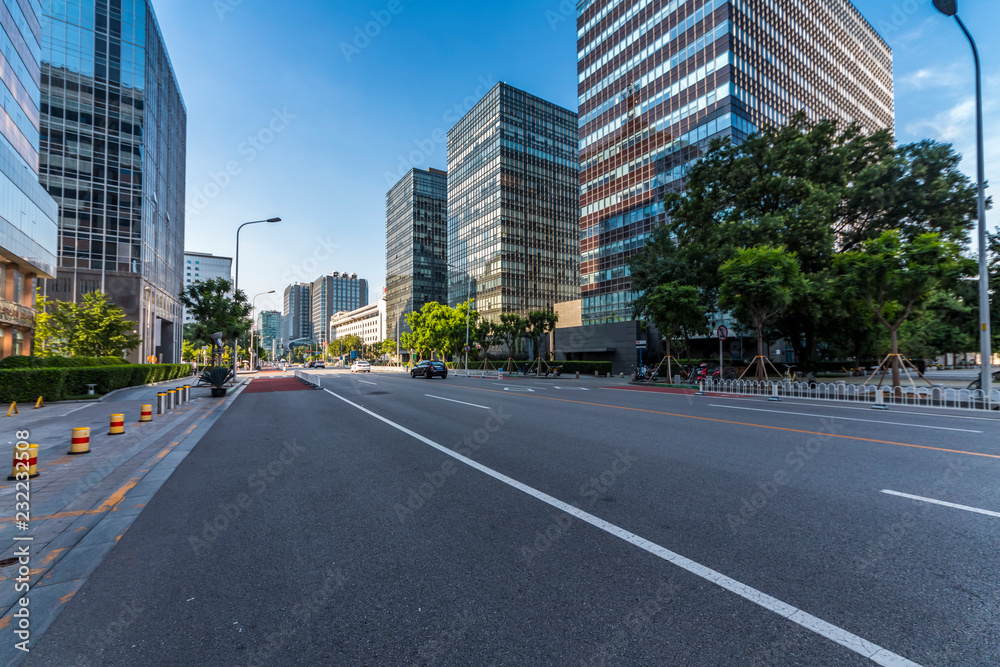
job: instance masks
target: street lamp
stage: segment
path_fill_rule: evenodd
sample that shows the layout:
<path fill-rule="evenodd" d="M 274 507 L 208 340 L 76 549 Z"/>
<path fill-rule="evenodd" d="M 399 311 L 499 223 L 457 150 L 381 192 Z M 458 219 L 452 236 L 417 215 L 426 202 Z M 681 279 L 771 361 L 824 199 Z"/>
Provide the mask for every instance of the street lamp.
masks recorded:
<path fill-rule="evenodd" d="M 254 296 L 252 300 L 252 306 L 251 317 L 254 323 L 251 329 L 250 344 L 250 350 L 251 372 L 255 367 L 254 361 L 255 351 L 253 340 L 254 342 L 255 319 L 255 302 L 257 297 L 267 294 L 271 294 L 275 293 L 275 290 L 271 290 L 266 292 L 260 293 Z"/>
<path fill-rule="evenodd" d="M 466 308 L 467 312 L 465 352 L 465 368 L 466 376 L 469 377 L 468 366 L 469 344 L 470 316 L 471 312 L 471 272 L 466 269 L 467 277 L 467 293 Z M 460 268 L 451 264 L 445 264 L 449 267 L 461 271 Z"/>
<path fill-rule="evenodd" d="M 987 400 L 992 396 L 992 378 L 991 365 L 992 355 L 989 300 L 989 282 L 987 258 L 984 146 L 981 64 L 977 46 L 972 36 L 958 15 L 957 0 L 933 0 L 934 7 L 944 15 L 954 17 L 961 30 L 969 40 L 974 58 L 976 81 L 978 209 L 979 269 L 980 348 L 982 362 L 981 373 L 981 387 Z"/>
<path fill-rule="evenodd" d="M 236 238 L 235 269 L 234 287 L 233 292 L 235 298 L 238 288 L 239 264 L 239 242 L 241 229 L 248 225 L 264 223 L 274 223 L 281 222 L 280 216 L 268 219 L 245 222 L 238 227 Z M 239 365 L 238 360 L 238 339 L 234 343 L 234 374 L 238 372 Z"/>

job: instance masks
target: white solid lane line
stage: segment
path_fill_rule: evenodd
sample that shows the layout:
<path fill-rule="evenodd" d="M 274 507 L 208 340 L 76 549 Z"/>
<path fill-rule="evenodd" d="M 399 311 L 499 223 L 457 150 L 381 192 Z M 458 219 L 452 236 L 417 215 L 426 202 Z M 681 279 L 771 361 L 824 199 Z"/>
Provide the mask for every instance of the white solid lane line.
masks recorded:
<path fill-rule="evenodd" d="M 377 383 L 363 380 L 358 380 L 358 382 L 373 385 L 377 385 Z"/>
<path fill-rule="evenodd" d="M 904 493 L 890 490 L 881 490 L 882 493 L 906 498 L 953 508 L 1000 518 L 1000 512 L 996 512 L 977 508 L 919 496 Z"/>
<path fill-rule="evenodd" d="M 922 417 L 934 417 L 954 419 L 972 420 L 996 422 L 1000 422 L 1000 419 L 994 418 L 973 416 L 963 413 L 948 414 L 906 411 L 898 410 L 896 406 L 891 406 L 892 415 L 914 415 Z M 782 404 L 825 409 L 834 409 L 864 411 L 871 415 L 871 404 L 864 407 L 849 406 L 830 404 L 827 402 L 804 403 L 792 402 L 783 399 Z M 726 398 L 721 396 L 713 396 L 713 398 Z M 819 402 L 822 399 L 814 399 Z"/>
<path fill-rule="evenodd" d="M 978 434 L 982 434 L 982 431 L 975 430 L 905 423 L 844 417 L 828 415 L 793 412 L 778 410 L 773 410 L 716 404 L 710 404 L 711 407 L 779 414 L 851 421 L 889 425 L 893 425 L 936 430 L 953 431 Z"/>
<path fill-rule="evenodd" d="M 447 398 L 428 394 L 425 394 L 426 397 L 436 398 L 435 399 L 447 401 L 464 405 L 484 409 L 489 410 L 492 408 L 485 406 L 469 403 L 462 401 Z"/>
<path fill-rule="evenodd" d="M 323 389 L 330 395 L 456 460 L 520 491 L 652 554 L 801 626 L 867 658 L 877 664 L 889 667 L 919 667 L 918 664 L 795 607 L 687 558 L 535 489 L 464 456 L 333 392 L 328 389 Z"/>

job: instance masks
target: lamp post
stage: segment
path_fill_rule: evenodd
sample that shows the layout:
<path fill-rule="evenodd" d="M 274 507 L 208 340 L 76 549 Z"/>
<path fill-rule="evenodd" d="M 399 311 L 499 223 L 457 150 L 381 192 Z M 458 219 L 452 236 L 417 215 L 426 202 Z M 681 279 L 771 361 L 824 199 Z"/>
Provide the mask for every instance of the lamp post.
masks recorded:
<path fill-rule="evenodd" d="M 977 136 L 978 221 L 979 259 L 979 298 L 980 324 L 981 387 L 987 400 L 992 396 L 992 375 L 991 368 L 992 354 L 989 301 L 989 282 L 987 258 L 984 146 L 981 62 L 977 46 L 972 36 L 958 15 L 957 0 L 933 0 L 934 7 L 944 15 L 954 17 L 961 30 L 969 40 L 974 58 L 976 83 Z"/>
<path fill-rule="evenodd" d="M 239 242 L 241 229 L 248 225 L 264 223 L 273 223 L 282 222 L 280 217 L 273 218 L 242 223 L 238 228 L 236 237 L 235 270 L 234 287 L 233 292 L 235 297 L 238 290 L 239 264 Z M 234 373 L 237 373 L 239 365 L 238 360 L 238 339 L 234 343 Z"/>
<path fill-rule="evenodd" d="M 257 297 L 267 294 L 271 294 L 275 293 L 275 289 L 270 291 L 259 293 L 252 298 L 252 307 L 251 316 L 254 323 L 253 327 L 251 328 L 250 345 L 250 360 L 251 372 L 255 367 L 254 358 L 255 354 L 255 350 L 253 342 L 254 341 L 255 319 L 255 302 Z"/>
<path fill-rule="evenodd" d="M 465 372 L 467 377 L 469 376 L 468 367 L 469 343 L 470 324 L 471 304 L 471 272 L 466 269 L 467 277 L 467 292 L 466 309 L 467 311 L 466 326 L 465 359 Z M 451 264 L 447 264 L 447 266 L 460 271 L 461 269 Z"/>

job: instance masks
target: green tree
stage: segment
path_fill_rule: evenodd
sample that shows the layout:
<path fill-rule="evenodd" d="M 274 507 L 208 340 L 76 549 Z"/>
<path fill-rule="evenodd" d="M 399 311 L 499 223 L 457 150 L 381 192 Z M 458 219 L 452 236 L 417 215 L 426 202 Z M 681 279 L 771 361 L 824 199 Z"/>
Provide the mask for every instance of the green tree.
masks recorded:
<path fill-rule="evenodd" d="M 701 300 L 699 292 L 695 287 L 683 285 L 676 281 L 672 281 L 657 286 L 651 291 L 640 296 L 633 304 L 634 316 L 648 319 L 653 322 L 665 342 L 668 368 L 666 377 L 672 377 L 672 341 L 680 333 L 686 338 L 696 335 L 708 333 L 707 309 Z"/>
<path fill-rule="evenodd" d="M 200 348 L 188 340 L 182 340 L 182 360 L 188 362 L 197 361 L 200 354 Z"/>
<path fill-rule="evenodd" d="M 70 356 L 121 357 L 139 345 L 141 338 L 133 333 L 136 324 L 126 319 L 125 313 L 117 306 L 110 302 L 109 296 L 105 292 L 95 291 L 83 295 L 79 303 L 53 301 L 40 297 L 35 334 L 40 356 Z"/>
<path fill-rule="evenodd" d="M 555 328 L 558 321 L 558 316 L 553 312 L 535 310 L 537 311 L 530 311 L 524 319 L 524 335 L 531 341 L 533 351 L 537 360 L 537 374 L 541 374 L 542 345 L 545 338 Z"/>
<path fill-rule="evenodd" d="M 887 230 L 899 230 L 908 240 L 928 231 L 939 232 L 945 240 L 963 243 L 976 219 L 976 190 L 959 168 L 960 157 L 950 146 L 927 141 L 897 147 L 888 130 L 867 134 L 857 125 L 842 127 L 831 121 L 811 122 L 800 112 L 785 127 L 769 127 L 739 143 L 714 141 L 705 155 L 691 167 L 684 193 L 667 195 L 666 209 L 671 222 L 655 231 L 644 249 L 630 260 L 633 288 L 639 293 L 650 293 L 656 286 L 675 281 L 698 288 L 709 311 L 717 304 L 721 277 L 718 269 L 741 249 L 761 245 L 786 248 L 796 254 L 802 272 L 810 280 L 775 322 L 804 363 L 816 354 L 821 336 L 838 337 L 828 317 L 837 295 L 829 288 L 835 254 L 855 249 Z"/>
<path fill-rule="evenodd" d="M 207 345 L 211 343 L 209 336 L 217 332 L 222 332 L 225 341 L 239 340 L 243 343 L 248 343 L 252 322 L 250 317 L 251 307 L 243 290 L 238 290 L 232 295 L 232 284 L 229 280 L 213 278 L 206 281 L 196 281 L 181 290 L 180 299 L 188 314 L 194 321 L 189 329 L 190 340 L 197 345 Z"/>
<path fill-rule="evenodd" d="M 509 353 L 509 358 L 513 357 L 516 344 L 525 336 L 527 328 L 527 321 L 519 315 L 512 313 L 504 313 L 499 316 L 499 323 L 494 323 L 493 331 L 502 343 L 507 346 Z"/>
<path fill-rule="evenodd" d="M 483 359 L 488 359 L 490 349 L 503 343 L 496 331 L 497 325 L 490 320 L 484 319 L 480 319 L 476 324 L 472 334 L 473 339 L 476 343 L 478 348 L 483 354 Z"/>
<path fill-rule="evenodd" d="M 754 247 L 737 251 L 736 257 L 725 262 L 719 270 L 721 281 L 719 292 L 721 306 L 730 309 L 740 321 L 751 324 L 756 332 L 757 344 L 757 378 L 763 380 L 766 375 L 764 348 L 764 326 L 771 320 L 780 314 L 791 305 L 797 292 L 803 288 L 803 281 L 796 255 L 782 248 Z"/>
<path fill-rule="evenodd" d="M 843 253 L 836 258 L 841 290 L 866 304 L 876 319 L 889 332 L 892 358 L 892 380 L 894 388 L 900 385 L 900 358 L 899 331 L 902 326 L 929 298 L 938 289 L 953 286 L 962 272 L 958 243 L 944 241 L 939 233 L 924 233 L 911 240 L 905 239 L 899 231 L 887 231 L 876 239 L 865 242 L 860 250 Z"/>

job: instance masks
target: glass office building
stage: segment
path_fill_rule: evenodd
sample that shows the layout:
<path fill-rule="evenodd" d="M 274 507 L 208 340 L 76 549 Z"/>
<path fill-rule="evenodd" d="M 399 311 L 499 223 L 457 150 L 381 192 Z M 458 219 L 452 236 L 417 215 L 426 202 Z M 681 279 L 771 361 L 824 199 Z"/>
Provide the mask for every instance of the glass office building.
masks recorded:
<path fill-rule="evenodd" d="M 893 127 L 894 117 L 891 50 L 849 0 L 582 0 L 578 5 L 578 44 L 581 273 L 582 323 L 587 324 L 632 320 L 628 259 L 641 249 L 654 228 L 664 223 L 663 195 L 681 191 L 689 165 L 707 150 L 710 139 L 727 136 L 738 142 L 765 125 L 781 126 L 801 109 L 811 118 L 858 122 L 868 131 Z"/>
<path fill-rule="evenodd" d="M 577 114 L 501 82 L 487 93 L 448 133 L 448 261 L 453 267 L 449 271 L 448 300 L 453 307 L 469 298 L 469 274 L 476 310 L 492 320 L 502 313 L 526 313 L 533 310 L 552 310 L 555 303 L 579 298 L 578 163 L 575 143 Z"/>
<path fill-rule="evenodd" d="M 152 6 L 147 0 L 64 0 L 46 3 L 42 27 L 41 181 L 59 204 L 59 265 L 57 279 L 48 282 L 48 296 L 73 302 L 89 291 L 102 290 L 136 323 L 143 343 L 132 357 L 142 359 L 153 356 L 165 363 L 180 360 L 182 308 L 177 298 L 183 284 L 186 111 Z"/>
<path fill-rule="evenodd" d="M 358 278 L 356 273 L 333 272 L 315 280 L 311 287 L 311 309 L 310 316 L 312 341 L 322 345 L 328 343 L 330 318 L 336 313 L 352 311 L 369 304 L 368 284 L 366 279 Z"/>
<path fill-rule="evenodd" d="M 447 232 L 447 172 L 431 168 L 427 170 L 411 169 L 386 195 L 386 269 L 387 337 L 396 341 L 399 331 L 410 331 L 405 319 L 407 314 L 418 311 L 428 302 L 448 303 Z"/>
<path fill-rule="evenodd" d="M 278 350 L 276 348 L 276 342 L 279 338 L 279 332 L 281 316 L 281 312 L 270 310 L 264 310 L 257 314 L 255 325 L 260 347 L 265 350 L 273 360 Z"/>
<path fill-rule="evenodd" d="M 8 1 L 0 5 L 0 357 L 31 354 L 37 313 L 35 295 L 39 280 L 55 276 L 57 263 L 57 205 L 39 183 L 41 80 L 41 7 L 38 0 Z"/>
<path fill-rule="evenodd" d="M 311 296 L 312 285 L 308 283 L 291 284 L 285 288 L 283 298 L 282 329 L 281 334 L 286 348 L 294 341 L 298 340 L 305 341 L 312 341 Z"/>

